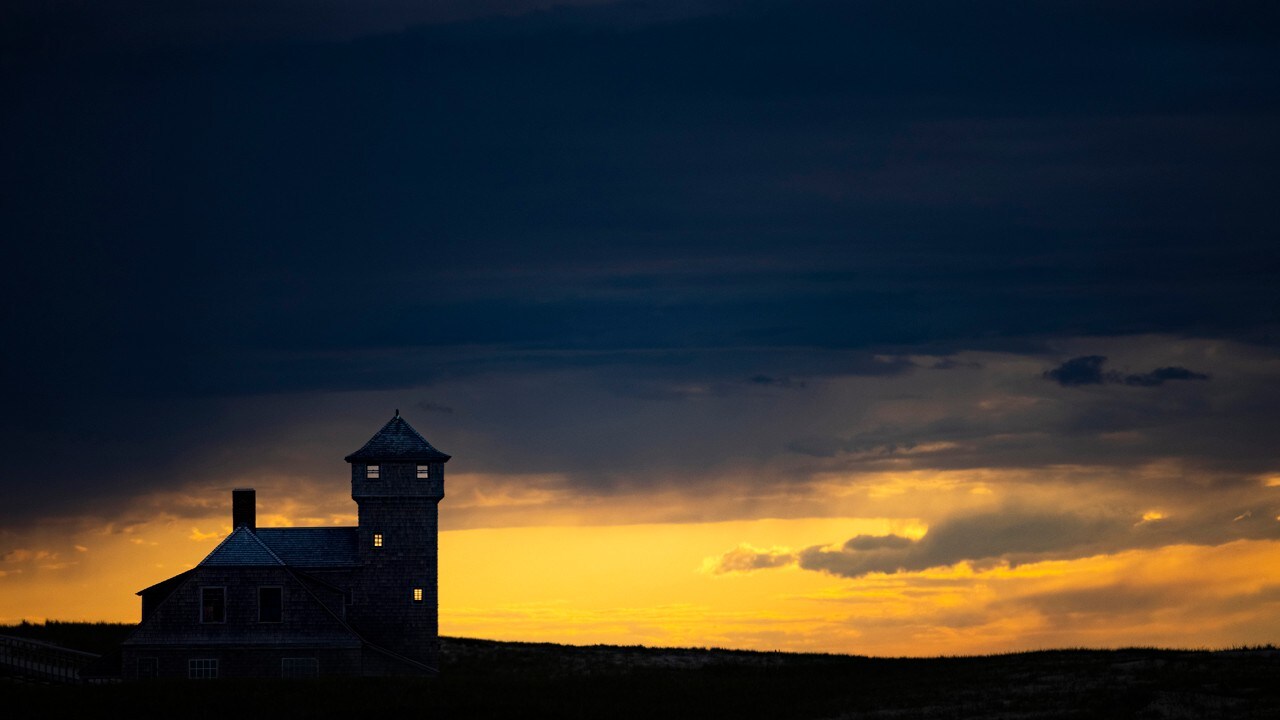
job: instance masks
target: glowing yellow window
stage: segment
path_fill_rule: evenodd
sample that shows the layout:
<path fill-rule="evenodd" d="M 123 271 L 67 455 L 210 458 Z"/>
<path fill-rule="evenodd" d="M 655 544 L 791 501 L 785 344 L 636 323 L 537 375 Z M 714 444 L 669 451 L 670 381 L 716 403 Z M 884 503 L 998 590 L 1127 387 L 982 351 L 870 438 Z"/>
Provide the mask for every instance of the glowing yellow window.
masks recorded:
<path fill-rule="evenodd" d="M 383 535 L 379 533 L 373 535 L 373 546 L 379 548 L 383 546 Z"/>
<path fill-rule="evenodd" d="M 423 588 L 413 588 L 413 598 L 414 602 L 422 602 L 423 598 Z"/>

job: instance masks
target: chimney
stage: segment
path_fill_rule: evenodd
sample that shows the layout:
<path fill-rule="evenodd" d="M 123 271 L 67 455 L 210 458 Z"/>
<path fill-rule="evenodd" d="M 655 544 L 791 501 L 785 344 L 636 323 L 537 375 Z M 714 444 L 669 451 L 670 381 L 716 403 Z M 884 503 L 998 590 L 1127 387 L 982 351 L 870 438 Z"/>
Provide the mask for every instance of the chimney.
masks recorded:
<path fill-rule="evenodd" d="M 244 525 L 251 531 L 256 531 L 256 507 L 255 490 L 251 488 L 238 488 L 233 490 L 233 530 Z"/>

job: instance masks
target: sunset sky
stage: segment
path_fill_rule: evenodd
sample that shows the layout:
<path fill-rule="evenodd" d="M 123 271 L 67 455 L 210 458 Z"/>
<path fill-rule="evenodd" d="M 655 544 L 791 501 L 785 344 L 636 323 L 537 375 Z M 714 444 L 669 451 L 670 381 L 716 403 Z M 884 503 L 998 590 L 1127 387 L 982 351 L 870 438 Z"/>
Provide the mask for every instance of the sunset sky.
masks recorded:
<path fill-rule="evenodd" d="M 926 0 L 489 0 L 192 0 L 83 3 L 11 0 L 0 11 L 0 234 L 5 262 L 0 440 L 0 620 L 138 620 L 138 590 L 193 566 L 230 530 L 231 488 L 256 487 L 260 526 L 355 524 L 346 462 L 397 410 L 435 446 L 450 454 L 440 518 L 441 633 L 495 639 L 928 655 L 1085 646 L 1222 647 L 1280 642 L 1280 9 L 1275 2 Z"/>

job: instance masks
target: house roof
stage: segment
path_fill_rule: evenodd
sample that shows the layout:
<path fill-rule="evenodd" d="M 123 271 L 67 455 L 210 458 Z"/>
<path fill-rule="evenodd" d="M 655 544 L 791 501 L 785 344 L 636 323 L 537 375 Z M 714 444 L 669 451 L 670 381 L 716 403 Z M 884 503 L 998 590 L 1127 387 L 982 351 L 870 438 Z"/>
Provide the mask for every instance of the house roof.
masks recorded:
<path fill-rule="evenodd" d="M 402 418 L 397 410 L 395 416 L 363 446 L 358 450 L 344 459 L 350 463 L 385 460 L 444 462 L 452 457 L 436 449 Z"/>
<path fill-rule="evenodd" d="M 200 562 L 198 566 L 280 566 L 285 564 L 280 557 L 267 546 L 248 527 L 242 526 L 237 528 L 230 534 Z"/>
<path fill-rule="evenodd" d="M 303 527 L 299 528 L 258 528 L 255 532 L 256 538 L 288 566 L 301 568 L 343 567 L 359 565 L 357 527 Z"/>
<path fill-rule="evenodd" d="M 259 528 L 255 532 L 242 525 L 226 537 L 196 566 L 244 566 L 285 566 L 302 569 L 314 569 L 352 567 L 359 565 L 357 527 Z M 180 581 L 193 572 L 194 568 L 138 591 L 138 596 L 158 590 L 167 595 Z"/>

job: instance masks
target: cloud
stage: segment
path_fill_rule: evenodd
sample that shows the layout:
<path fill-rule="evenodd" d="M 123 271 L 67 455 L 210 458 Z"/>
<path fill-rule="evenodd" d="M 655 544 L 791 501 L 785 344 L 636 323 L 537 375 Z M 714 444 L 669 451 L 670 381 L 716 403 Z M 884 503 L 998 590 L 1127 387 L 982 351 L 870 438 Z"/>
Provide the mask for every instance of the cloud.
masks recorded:
<path fill-rule="evenodd" d="M 902 549 L 910 547 L 913 542 L 911 538 L 891 534 L 886 536 L 858 535 L 844 543 L 844 551 L 867 551 L 885 549 Z"/>
<path fill-rule="evenodd" d="M 1145 373 L 1125 375 L 1116 371 L 1103 371 L 1107 357 L 1098 355 L 1090 355 L 1073 358 L 1054 368 L 1043 373 L 1043 377 L 1065 387 L 1070 387 L 1095 384 L 1116 383 L 1139 387 L 1157 387 L 1168 381 L 1181 380 L 1208 380 L 1210 375 L 1175 366 L 1161 367 Z"/>
<path fill-rule="evenodd" d="M 1106 360 L 1105 356 L 1091 355 L 1070 359 L 1058 367 L 1044 372 L 1044 377 L 1057 382 L 1064 387 L 1094 384 L 1102 384 L 1105 380 L 1102 367 Z"/>
<path fill-rule="evenodd" d="M 804 389 L 807 384 L 805 381 L 789 377 L 779 377 L 763 374 L 756 374 L 747 379 L 747 382 L 757 385 L 776 387 L 784 389 Z"/>
<path fill-rule="evenodd" d="M 943 357 L 929 366 L 929 369 L 938 370 L 967 369 L 981 369 L 981 364 L 976 362 L 968 362 L 960 361 L 953 357 Z"/>
<path fill-rule="evenodd" d="M 1172 366 L 1159 368 L 1144 374 L 1128 375 L 1124 377 L 1123 382 L 1128 385 L 1151 387 L 1162 385 L 1165 381 L 1178 380 L 1209 380 L 1209 375 L 1192 371 L 1182 367 Z"/>
<path fill-rule="evenodd" d="M 931 527 L 926 535 L 918 540 L 897 536 L 856 536 L 837 549 L 821 546 L 808 547 L 799 553 L 798 561 L 800 568 L 853 578 L 873 573 L 913 572 L 965 562 L 981 565 L 1003 562 L 1017 563 L 1050 558 L 1078 557 L 1096 552 L 1114 543 L 1116 535 L 1125 531 L 1128 524 L 1116 518 L 1092 517 L 1044 511 L 1006 510 L 949 519 Z"/>
<path fill-rule="evenodd" d="M 792 564 L 796 561 L 796 555 L 786 548 L 759 549 L 744 543 L 718 557 L 707 558 L 703 564 L 703 571 L 711 574 L 744 573 L 757 570 L 781 567 Z"/>
<path fill-rule="evenodd" d="M 189 539 L 196 542 L 203 542 L 221 537 L 224 534 L 216 530 L 209 532 L 201 532 L 198 528 L 193 526 L 189 535 Z"/>

